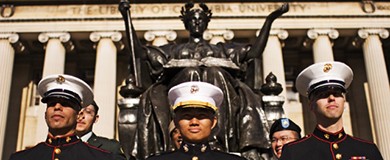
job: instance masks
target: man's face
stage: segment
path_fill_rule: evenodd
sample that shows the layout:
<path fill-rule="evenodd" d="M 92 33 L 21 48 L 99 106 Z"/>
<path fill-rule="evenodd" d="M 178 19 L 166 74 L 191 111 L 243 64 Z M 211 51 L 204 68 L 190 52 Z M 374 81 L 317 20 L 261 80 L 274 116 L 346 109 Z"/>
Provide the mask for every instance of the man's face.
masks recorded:
<path fill-rule="evenodd" d="M 314 94 L 311 99 L 311 103 L 312 109 L 317 118 L 330 120 L 328 119 L 336 120 L 340 119 L 343 113 L 344 109 L 345 97 L 345 93 L 342 91 L 338 89 L 328 89 Z"/>
<path fill-rule="evenodd" d="M 68 133 L 75 128 L 77 116 L 77 113 L 72 107 L 77 104 L 72 103 L 67 100 L 59 98 L 54 98 L 47 101 L 47 106 L 45 114 L 45 119 L 47 124 L 49 128 L 49 132 L 53 134 L 55 136 L 59 134 L 66 134 Z"/>
<path fill-rule="evenodd" d="M 171 137 L 176 149 L 180 148 L 181 142 L 182 142 L 182 138 L 180 132 L 178 128 L 176 128 L 172 131 L 171 136 Z"/>
<path fill-rule="evenodd" d="M 281 130 L 283 131 L 278 131 L 274 133 L 272 137 L 271 144 L 274 155 L 279 159 L 282 153 L 282 148 L 284 144 L 297 140 L 298 138 L 297 132 L 290 130 Z"/>
<path fill-rule="evenodd" d="M 78 114 L 77 125 L 76 130 L 77 134 L 81 136 L 82 135 L 92 130 L 93 125 L 97 120 L 98 116 L 95 114 L 96 112 L 93 106 L 91 105 L 88 106 L 84 108 L 82 108 Z"/>
<path fill-rule="evenodd" d="M 184 140 L 190 143 L 197 143 L 206 142 L 211 133 L 212 127 L 213 129 L 217 122 L 216 118 L 211 110 L 206 109 L 202 108 L 183 108 L 175 112 L 176 116 L 175 118 L 177 121 L 177 128 L 179 129 L 182 136 Z"/>

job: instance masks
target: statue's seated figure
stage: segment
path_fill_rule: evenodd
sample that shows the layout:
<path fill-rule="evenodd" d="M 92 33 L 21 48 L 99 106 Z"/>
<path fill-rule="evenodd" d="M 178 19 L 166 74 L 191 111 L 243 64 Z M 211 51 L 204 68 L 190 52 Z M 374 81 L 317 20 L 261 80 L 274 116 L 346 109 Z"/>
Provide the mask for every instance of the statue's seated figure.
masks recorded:
<path fill-rule="evenodd" d="M 284 13 L 288 11 L 288 5 L 284 4 L 281 8 L 271 13 L 267 18 L 254 44 L 220 43 L 216 45 L 211 44 L 203 39 L 203 33 L 206 30 L 212 14 L 211 10 L 203 3 L 199 4 L 199 7 L 194 7 L 194 3 L 188 3 L 182 8 L 180 17 L 189 33 L 190 37 L 188 42 L 183 44 L 168 44 L 160 47 L 152 46 L 142 46 L 136 35 L 134 29 L 132 29 L 134 42 L 129 44 L 134 45 L 136 57 L 143 59 L 137 62 L 145 62 L 152 79 L 153 84 L 149 86 L 142 86 L 146 89 L 142 94 L 140 98 L 140 105 L 138 113 L 137 158 L 143 159 L 153 154 L 157 154 L 169 150 L 169 138 L 168 127 L 171 120 L 171 115 L 167 98 L 167 92 L 171 87 L 183 82 L 190 81 L 201 81 L 210 83 L 219 87 L 224 93 L 224 98 L 218 119 L 218 128 L 212 141 L 212 146 L 229 152 L 240 152 L 244 157 L 252 159 L 260 159 L 259 154 L 262 150 L 270 147 L 270 142 L 267 135 L 269 128 L 261 104 L 260 98 L 254 93 L 250 87 L 242 81 L 247 63 L 254 58 L 260 57 L 265 47 L 269 34 L 272 22 Z"/>

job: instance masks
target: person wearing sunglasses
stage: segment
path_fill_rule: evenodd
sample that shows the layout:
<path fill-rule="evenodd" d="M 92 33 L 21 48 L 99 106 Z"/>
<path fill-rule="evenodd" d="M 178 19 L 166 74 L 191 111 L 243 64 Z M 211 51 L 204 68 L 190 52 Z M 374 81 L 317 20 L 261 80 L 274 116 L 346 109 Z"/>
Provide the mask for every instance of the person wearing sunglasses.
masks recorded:
<path fill-rule="evenodd" d="M 83 81 L 75 77 L 68 75 L 51 75 L 43 78 L 39 83 L 37 89 L 42 98 L 41 102 L 46 103 L 45 119 L 48 129 L 48 135 L 46 141 L 42 142 L 31 148 L 11 154 L 10 160 L 82 160 L 113 160 L 114 156 L 110 152 L 93 147 L 81 141 L 75 134 L 78 114 L 82 107 L 86 107 L 86 105 L 91 104 L 93 100 L 93 93 L 91 88 Z"/>
<path fill-rule="evenodd" d="M 284 145 L 280 160 L 300 160 L 305 159 L 328 160 L 343 159 L 347 160 L 352 159 L 359 159 L 382 160 L 383 158 L 377 147 L 374 143 L 348 135 L 344 130 L 342 117 L 345 108 L 347 87 L 348 88 L 351 83 L 353 78 L 353 73 L 350 67 L 343 63 L 331 61 L 333 62 L 324 62 L 313 64 L 302 71 L 298 76 L 296 80 L 296 87 L 299 93 L 309 99 L 309 105 L 316 118 L 317 125 L 312 133 L 299 140 Z"/>

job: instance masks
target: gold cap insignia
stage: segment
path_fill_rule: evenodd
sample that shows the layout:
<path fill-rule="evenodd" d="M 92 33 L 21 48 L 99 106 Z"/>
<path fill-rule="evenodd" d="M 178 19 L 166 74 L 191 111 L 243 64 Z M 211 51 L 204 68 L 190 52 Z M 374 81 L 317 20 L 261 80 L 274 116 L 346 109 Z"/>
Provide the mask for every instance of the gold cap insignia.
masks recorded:
<path fill-rule="evenodd" d="M 327 73 L 328 72 L 332 69 L 332 64 L 328 63 L 324 64 L 323 72 Z"/>
<path fill-rule="evenodd" d="M 59 84 L 60 82 L 60 84 L 65 82 L 65 77 L 64 77 L 60 75 L 59 75 L 56 80 Z"/>
<path fill-rule="evenodd" d="M 199 87 L 197 85 L 193 85 L 192 87 L 191 85 L 190 93 L 194 94 L 195 93 L 199 91 Z"/>

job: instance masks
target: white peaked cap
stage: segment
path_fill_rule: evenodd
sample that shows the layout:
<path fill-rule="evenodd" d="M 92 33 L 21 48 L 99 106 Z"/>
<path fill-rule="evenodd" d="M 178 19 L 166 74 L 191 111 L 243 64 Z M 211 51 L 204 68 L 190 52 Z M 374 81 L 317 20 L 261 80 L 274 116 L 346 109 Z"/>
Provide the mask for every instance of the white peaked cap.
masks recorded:
<path fill-rule="evenodd" d="M 192 81 L 188 82 L 185 82 L 175 86 L 170 89 L 168 93 L 168 98 L 173 110 L 177 109 L 179 107 L 194 107 L 209 108 L 215 111 L 217 111 L 223 100 L 223 93 L 221 89 L 209 83 L 196 81 Z"/>
<path fill-rule="evenodd" d="M 56 75 L 50 75 L 46 77 L 42 78 L 38 85 L 38 91 L 39 93 L 42 97 L 42 103 L 46 103 L 49 98 L 63 98 L 69 100 L 78 104 L 80 104 L 80 107 L 85 107 L 89 105 L 93 102 L 93 94 L 92 89 L 89 87 L 90 86 L 80 79 L 73 76 L 63 74 L 60 74 Z"/>
<path fill-rule="evenodd" d="M 315 90 L 322 87 L 329 86 L 336 86 L 341 88 L 345 90 L 348 88 L 352 81 L 353 77 L 353 72 L 350 67 L 341 62 L 332 61 L 326 62 L 316 63 L 304 69 L 298 76 L 296 80 L 296 88 L 300 94 L 307 97 Z"/>

